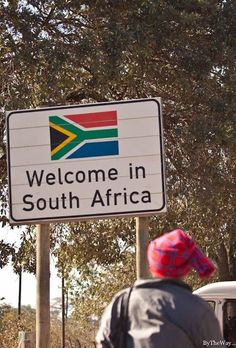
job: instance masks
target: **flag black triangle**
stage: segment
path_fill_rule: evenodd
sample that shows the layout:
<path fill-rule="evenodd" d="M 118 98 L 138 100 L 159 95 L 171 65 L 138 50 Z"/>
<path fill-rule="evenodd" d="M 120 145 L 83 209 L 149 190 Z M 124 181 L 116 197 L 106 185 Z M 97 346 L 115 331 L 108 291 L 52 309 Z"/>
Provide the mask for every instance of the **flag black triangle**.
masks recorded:
<path fill-rule="evenodd" d="M 52 151 L 59 145 L 65 141 L 69 136 L 67 136 L 67 135 L 52 127 L 50 127 L 50 137 L 51 147 L 51 151 Z"/>

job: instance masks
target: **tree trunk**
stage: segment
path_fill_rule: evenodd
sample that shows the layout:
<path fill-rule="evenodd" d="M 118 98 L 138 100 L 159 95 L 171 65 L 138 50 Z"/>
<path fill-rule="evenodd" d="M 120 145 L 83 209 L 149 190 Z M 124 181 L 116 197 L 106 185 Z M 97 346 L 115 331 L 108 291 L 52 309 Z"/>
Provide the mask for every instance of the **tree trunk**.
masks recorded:
<path fill-rule="evenodd" d="M 219 278 L 220 281 L 224 281 L 231 280 L 231 276 L 229 268 L 229 262 L 228 255 L 224 242 L 222 242 L 217 252 L 217 262 L 218 266 Z"/>

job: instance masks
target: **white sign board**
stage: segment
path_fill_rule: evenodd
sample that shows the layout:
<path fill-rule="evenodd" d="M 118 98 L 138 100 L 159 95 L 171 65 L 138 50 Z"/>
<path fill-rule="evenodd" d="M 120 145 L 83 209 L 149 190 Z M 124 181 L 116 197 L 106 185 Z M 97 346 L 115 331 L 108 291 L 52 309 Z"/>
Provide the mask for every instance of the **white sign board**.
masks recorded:
<path fill-rule="evenodd" d="M 82 220 L 94 218 L 124 216 L 151 215 L 166 211 L 162 134 L 162 127 L 160 99 L 138 99 L 134 100 L 47 108 L 16 111 L 9 112 L 7 116 L 9 194 L 10 206 L 10 222 L 18 224 L 73 220 L 78 219 Z"/>

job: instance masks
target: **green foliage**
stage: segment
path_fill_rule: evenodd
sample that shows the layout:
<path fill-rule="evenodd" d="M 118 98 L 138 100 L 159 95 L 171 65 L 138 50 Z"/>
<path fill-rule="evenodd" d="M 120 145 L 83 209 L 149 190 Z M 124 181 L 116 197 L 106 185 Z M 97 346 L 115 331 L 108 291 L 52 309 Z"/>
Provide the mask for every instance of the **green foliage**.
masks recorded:
<path fill-rule="evenodd" d="M 123 256 L 123 262 L 117 262 L 104 267 L 91 263 L 87 265 L 86 272 L 82 268 L 82 272 L 77 272 L 74 282 L 72 284 L 71 289 L 74 289 L 71 294 L 73 311 L 72 316 L 74 318 L 80 323 L 82 327 L 86 327 L 88 318 L 98 320 L 105 307 L 110 301 L 114 294 L 123 288 L 129 287 L 135 280 L 135 258 L 133 253 L 127 252 Z"/>
<path fill-rule="evenodd" d="M 0 308 L 0 336 L 1 348 L 14 348 L 18 347 L 19 339 L 19 332 L 23 331 L 35 335 L 35 310 L 29 306 L 23 306 L 21 310 L 21 314 L 20 319 L 18 315 L 17 309 L 11 307 L 1 303 Z M 65 324 L 66 332 L 66 347 L 75 347 L 76 343 L 81 342 L 83 348 L 87 342 L 91 344 L 86 347 L 93 347 L 92 343 L 94 339 L 94 334 L 89 335 L 85 333 L 78 323 L 71 319 L 68 319 Z M 51 312 L 51 346 L 54 348 L 61 348 L 61 326 L 62 325 L 60 317 L 59 317 Z"/>
<path fill-rule="evenodd" d="M 20 239 L 20 245 L 15 251 L 14 255 L 12 259 L 13 269 L 15 273 L 19 273 L 23 271 L 35 274 L 36 272 L 36 249 L 35 251 L 36 238 L 35 233 L 34 226 L 27 226 L 25 230 L 26 231 L 22 231 Z"/>
<path fill-rule="evenodd" d="M 17 347 L 18 343 L 18 332 L 21 331 L 33 332 L 35 330 L 34 326 L 35 316 L 35 311 L 28 307 L 22 308 L 21 320 L 19 320 L 17 310 L 9 306 L 4 305 L 0 305 L 0 340 L 2 348 L 13 348 Z"/>
<path fill-rule="evenodd" d="M 0 268 L 2 268 L 8 264 L 10 259 L 15 256 L 15 250 L 13 246 L 9 243 L 6 243 L 2 240 L 0 240 Z"/>

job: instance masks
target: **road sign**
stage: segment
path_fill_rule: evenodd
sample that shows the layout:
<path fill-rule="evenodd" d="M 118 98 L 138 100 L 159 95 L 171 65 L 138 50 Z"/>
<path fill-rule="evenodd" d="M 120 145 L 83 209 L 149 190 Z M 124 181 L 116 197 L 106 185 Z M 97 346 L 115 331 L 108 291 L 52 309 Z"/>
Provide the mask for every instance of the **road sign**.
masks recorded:
<path fill-rule="evenodd" d="M 160 99 L 150 99 L 125 100 L 124 101 L 33 109 L 29 110 L 12 111 L 7 114 L 9 194 L 10 210 L 10 222 L 18 224 L 73 220 L 77 218 L 81 220 L 104 217 L 132 216 L 157 214 L 166 211 L 162 134 L 162 125 Z"/>

